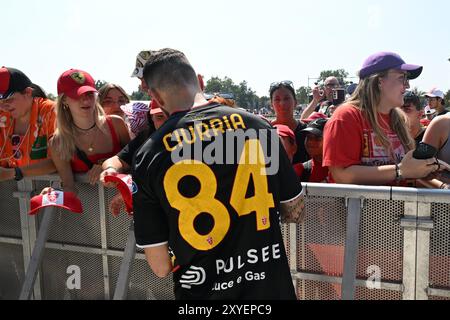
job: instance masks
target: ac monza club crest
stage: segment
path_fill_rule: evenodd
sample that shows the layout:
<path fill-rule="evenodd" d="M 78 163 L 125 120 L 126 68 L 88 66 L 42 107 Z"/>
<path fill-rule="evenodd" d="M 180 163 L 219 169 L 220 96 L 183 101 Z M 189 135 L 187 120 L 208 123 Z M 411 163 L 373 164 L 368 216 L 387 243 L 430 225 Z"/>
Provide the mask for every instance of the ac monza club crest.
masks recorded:
<path fill-rule="evenodd" d="M 267 217 L 263 217 L 262 220 L 262 222 L 264 226 L 267 225 L 268 220 Z"/>

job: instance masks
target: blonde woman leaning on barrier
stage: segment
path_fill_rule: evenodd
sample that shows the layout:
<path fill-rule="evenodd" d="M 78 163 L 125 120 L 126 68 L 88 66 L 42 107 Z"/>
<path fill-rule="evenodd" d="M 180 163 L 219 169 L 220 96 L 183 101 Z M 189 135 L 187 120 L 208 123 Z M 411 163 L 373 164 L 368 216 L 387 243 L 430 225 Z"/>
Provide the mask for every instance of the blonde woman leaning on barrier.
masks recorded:
<path fill-rule="evenodd" d="M 129 133 L 123 119 L 117 116 L 105 116 L 103 109 L 98 103 L 94 80 L 87 72 L 71 69 L 62 74 L 58 81 L 58 99 L 56 107 L 57 117 L 57 129 L 53 138 L 50 142 L 50 146 L 52 153 L 52 159 L 62 180 L 64 191 L 76 192 L 74 182 L 73 173 L 88 173 L 90 184 L 95 184 L 98 180 L 102 170 L 101 165 L 104 160 L 117 154 L 130 140 Z"/>
<path fill-rule="evenodd" d="M 359 73 L 360 79 L 358 87 L 347 103 L 339 107 L 325 128 L 324 141 L 324 166 L 328 166 L 334 182 L 349 184 L 390 185 L 406 185 L 406 179 L 415 179 L 427 177 L 431 173 L 439 169 L 434 159 L 420 160 L 414 159 L 411 150 L 415 148 L 414 141 L 410 136 L 403 116 L 398 108 L 403 105 L 403 95 L 409 86 L 409 80 L 417 78 L 422 73 L 422 67 L 406 64 L 398 54 L 387 52 L 381 52 L 368 57 Z"/>

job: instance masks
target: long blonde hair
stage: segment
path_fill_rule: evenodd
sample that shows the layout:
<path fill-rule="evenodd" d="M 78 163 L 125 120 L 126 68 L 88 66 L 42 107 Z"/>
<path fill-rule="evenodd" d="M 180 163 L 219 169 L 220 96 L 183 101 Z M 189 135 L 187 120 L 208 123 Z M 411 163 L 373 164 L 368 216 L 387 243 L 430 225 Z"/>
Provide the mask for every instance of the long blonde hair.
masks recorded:
<path fill-rule="evenodd" d="M 63 94 L 57 98 L 56 105 L 56 117 L 57 127 L 53 136 L 50 142 L 51 146 L 55 149 L 61 159 L 65 161 L 70 161 L 76 152 L 76 142 L 77 134 L 72 115 L 70 110 L 65 100 L 65 95 Z M 94 114 L 95 122 L 98 128 L 103 131 L 104 124 L 106 120 L 105 112 L 97 100 L 95 106 L 95 110 Z"/>
<path fill-rule="evenodd" d="M 378 119 L 378 111 L 376 108 L 379 104 L 381 100 L 381 92 L 379 86 L 379 79 L 384 77 L 388 74 L 386 70 L 385 72 L 374 74 L 364 79 L 361 79 L 354 93 L 347 101 L 350 104 L 361 111 L 373 129 L 376 136 L 384 147 L 392 154 L 392 147 L 391 142 L 380 125 Z M 390 114 L 390 126 L 397 135 L 406 152 L 407 152 L 415 148 L 415 143 L 410 134 L 406 123 L 404 114 L 398 108 L 394 108 Z"/>

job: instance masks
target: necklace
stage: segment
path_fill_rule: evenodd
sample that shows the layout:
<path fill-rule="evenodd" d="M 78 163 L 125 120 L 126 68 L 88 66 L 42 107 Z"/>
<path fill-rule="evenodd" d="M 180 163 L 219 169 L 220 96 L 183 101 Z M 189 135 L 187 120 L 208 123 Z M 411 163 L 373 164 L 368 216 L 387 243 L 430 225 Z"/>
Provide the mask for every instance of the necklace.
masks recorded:
<path fill-rule="evenodd" d="M 93 138 L 88 148 L 88 152 L 91 153 L 94 151 L 93 146 L 95 141 L 96 135 L 95 133 L 93 137 Z"/>
<path fill-rule="evenodd" d="M 94 121 L 94 124 L 89 128 L 85 129 L 78 127 L 74 122 L 73 124 L 78 130 L 83 131 L 89 131 L 93 129 L 95 126 L 96 128 L 96 124 Z"/>

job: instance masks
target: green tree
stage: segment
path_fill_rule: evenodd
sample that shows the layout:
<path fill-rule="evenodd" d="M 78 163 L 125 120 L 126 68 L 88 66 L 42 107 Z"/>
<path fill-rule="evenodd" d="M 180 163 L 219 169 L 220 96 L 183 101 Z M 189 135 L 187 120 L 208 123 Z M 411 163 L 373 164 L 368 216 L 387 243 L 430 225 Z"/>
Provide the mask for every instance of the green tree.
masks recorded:
<path fill-rule="evenodd" d="M 308 104 L 309 102 L 309 96 L 312 92 L 312 90 L 310 87 L 302 86 L 296 90 L 296 94 L 297 102 L 300 104 Z"/>
<path fill-rule="evenodd" d="M 219 77 L 213 77 L 206 82 L 205 91 L 207 93 L 232 93 L 235 97 L 236 102 L 237 106 L 247 109 L 259 109 L 259 97 L 255 93 L 248 85 L 247 81 L 243 81 L 237 85 L 228 76 L 223 79 Z"/>
<path fill-rule="evenodd" d="M 132 99 L 130 100 L 139 101 L 148 101 L 150 100 L 150 96 L 146 93 L 141 90 L 141 86 L 139 86 L 138 91 L 133 91 L 130 97 Z"/>
<path fill-rule="evenodd" d="M 341 85 L 346 85 L 350 82 L 345 80 L 348 77 L 349 73 L 343 69 L 339 69 L 337 70 L 325 70 L 320 73 L 319 80 L 317 81 L 322 82 L 324 82 L 328 77 L 332 76 L 336 77 Z"/>
<path fill-rule="evenodd" d="M 447 105 L 450 104 L 450 90 L 448 90 L 444 97 L 445 100 Z"/>

